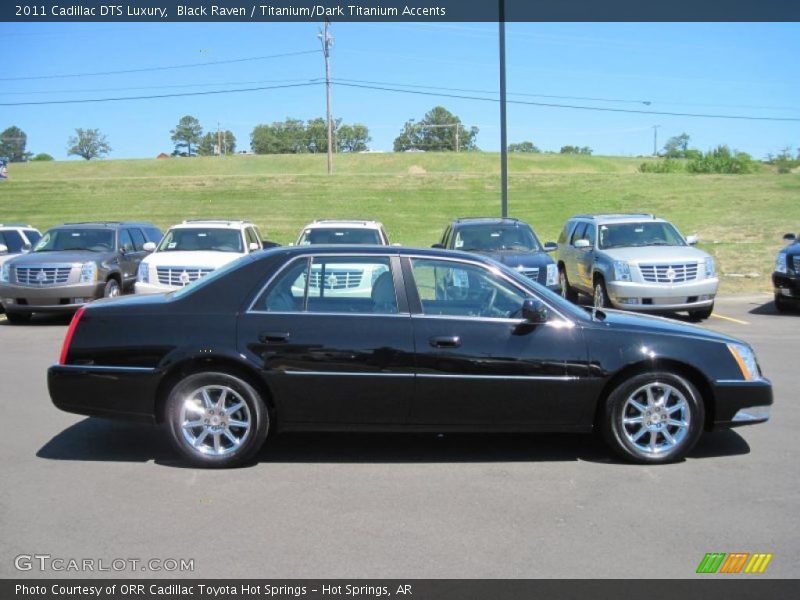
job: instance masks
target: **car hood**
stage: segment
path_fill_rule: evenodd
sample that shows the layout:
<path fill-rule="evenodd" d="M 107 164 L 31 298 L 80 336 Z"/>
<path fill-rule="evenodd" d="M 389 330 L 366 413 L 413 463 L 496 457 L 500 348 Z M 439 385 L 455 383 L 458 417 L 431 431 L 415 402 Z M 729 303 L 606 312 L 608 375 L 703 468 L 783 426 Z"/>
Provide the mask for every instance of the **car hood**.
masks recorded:
<path fill-rule="evenodd" d="M 17 256 L 11 260 L 14 267 L 34 267 L 40 265 L 65 263 L 72 264 L 82 264 L 88 262 L 101 262 L 116 255 L 112 252 L 96 252 L 85 250 L 87 251 L 64 251 L 32 252 Z"/>
<path fill-rule="evenodd" d="M 616 329 L 625 329 L 638 332 L 661 333 L 727 343 L 745 343 L 736 338 L 701 327 L 673 319 L 651 315 L 647 315 L 608 309 L 602 309 L 606 319 L 594 322 Z"/>
<path fill-rule="evenodd" d="M 200 251 L 162 251 L 152 253 L 143 259 L 143 263 L 157 267 L 162 266 L 178 267 L 217 268 L 241 257 L 242 254 L 230 252 Z"/>
<path fill-rule="evenodd" d="M 496 251 L 476 251 L 475 253 L 491 258 L 503 264 L 512 268 L 523 267 L 523 268 L 534 267 L 543 267 L 549 264 L 554 264 L 554 260 L 545 252 L 504 251 L 498 250 Z"/>
<path fill-rule="evenodd" d="M 628 247 L 603 250 L 599 250 L 611 259 L 615 260 L 638 263 L 665 262 L 690 261 L 704 261 L 709 255 L 705 252 L 691 246 L 645 246 L 643 247 Z"/>

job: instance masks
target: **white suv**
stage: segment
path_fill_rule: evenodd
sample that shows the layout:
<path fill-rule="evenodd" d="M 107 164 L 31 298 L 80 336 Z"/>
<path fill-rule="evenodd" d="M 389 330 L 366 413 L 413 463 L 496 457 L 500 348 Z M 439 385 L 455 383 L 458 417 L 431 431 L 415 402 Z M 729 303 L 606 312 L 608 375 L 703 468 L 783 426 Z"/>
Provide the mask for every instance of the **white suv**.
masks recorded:
<path fill-rule="evenodd" d="M 253 223 L 245 221 L 209 220 L 188 220 L 170 228 L 162 239 L 157 248 L 152 243 L 153 252 L 140 262 L 135 287 L 136 293 L 160 293 L 180 288 L 206 275 L 216 269 L 244 255 L 262 249 L 262 241 L 259 231 Z"/>
<path fill-rule="evenodd" d="M 389 241 L 382 224 L 376 221 L 362 220 L 316 220 L 302 229 L 295 245 L 330 244 L 378 245 L 389 246 Z"/>
<path fill-rule="evenodd" d="M 34 245 L 41 239 L 41 233 L 30 225 L 20 224 L 4 224 L 0 223 L 0 266 L 9 259 L 31 250 Z"/>

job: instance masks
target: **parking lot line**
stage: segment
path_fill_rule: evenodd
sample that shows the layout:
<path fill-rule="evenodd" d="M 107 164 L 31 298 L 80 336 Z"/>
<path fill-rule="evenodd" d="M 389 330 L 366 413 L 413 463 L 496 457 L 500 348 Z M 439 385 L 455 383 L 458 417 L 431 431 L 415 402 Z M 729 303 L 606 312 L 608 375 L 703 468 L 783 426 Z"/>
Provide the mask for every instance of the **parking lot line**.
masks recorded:
<path fill-rule="evenodd" d="M 743 325 L 749 325 L 749 322 L 730 317 L 713 312 L 711 316 L 720 319 Z"/>

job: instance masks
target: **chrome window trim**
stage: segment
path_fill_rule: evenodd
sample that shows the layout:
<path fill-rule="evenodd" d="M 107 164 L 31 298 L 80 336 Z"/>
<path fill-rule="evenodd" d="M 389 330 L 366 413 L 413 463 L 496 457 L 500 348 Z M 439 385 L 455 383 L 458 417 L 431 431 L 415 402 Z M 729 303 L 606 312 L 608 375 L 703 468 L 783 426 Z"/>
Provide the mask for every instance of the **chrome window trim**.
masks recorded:
<path fill-rule="evenodd" d="M 360 377 L 385 377 L 404 378 L 415 377 L 415 373 L 392 373 L 376 372 L 372 373 L 364 372 L 341 372 L 319 371 L 280 371 L 279 373 L 284 375 L 299 376 L 337 376 Z"/>
<path fill-rule="evenodd" d="M 360 372 L 308 371 L 275 371 L 276 374 L 295 376 L 321 376 L 344 377 L 384 377 L 403 378 L 416 377 L 434 379 L 449 379 L 514 380 L 531 380 L 570 381 L 579 379 L 579 377 L 568 375 L 561 376 L 539 375 L 490 375 L 468 374 L 439 374 L 417 373 L 392 373 L 376 372 L 372 373 Z"/>
<path fill-rule="evenodd" d="M 105 372 L 112 371 L 136 373 L 154 373 L 157 369 L 150 367 L 118 366 L 104 365 L 84 365 L 68 364 L 64 365 L 58 364 L 56 367 L 61 370 L 78 371 L 94 371 Z"/>

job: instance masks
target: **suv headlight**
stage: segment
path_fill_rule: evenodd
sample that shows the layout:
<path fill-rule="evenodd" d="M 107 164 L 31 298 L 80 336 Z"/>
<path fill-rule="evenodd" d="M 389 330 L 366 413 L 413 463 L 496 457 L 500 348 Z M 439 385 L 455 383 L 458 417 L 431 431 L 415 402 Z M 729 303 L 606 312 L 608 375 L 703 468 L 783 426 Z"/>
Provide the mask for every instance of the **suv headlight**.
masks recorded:
<path fill-rule="evenodd" d="M 149 283 L 149 265 L 144 262 L 140 262 L 137 273 L 137 281 L 141 283 Z"/>
<path fill-rule="evenodd" d="M 80 282 L 83 283 L 92 283 L 97 281 L 97 277 L 98 271 L 96 263 L 92 262 L 88 262 L 81 265 Z"/>
<path fill-rule="evenodd" d="M 630 266 L 628 262 L 620 261 L 614 261 L 613 265 L 614 275 L 614 280 L 621 281 L 631 281 L 631 277 Z"/>
<path fill-rule="evenodd" d="M 558 282 L 558 269 L 557 265 L 553 263 L 547 265 L 546 279 L 546 286 L 555 286 Z"/>
<path fill-rule="evenodd" d="M 705 278 L 712 278 L 716 276 L 716 268 L 714 258 L 709 256 L 705 260 Z"/>
<path fill-rule="evenodd" d="M 778 254 L 775 267 L 776 272 L 785 274 L 788 273 L 787 255 L 783 253 Z"/>
<path fill-rule="evenodd" d="M 5 283 L 10 283 L 10 264 L 4 263 L 0 271 L 0 282 Z"/>
<path fill-rule="evenodd" d="M 750 347 L 744 344 L 736 343 L 729 343 L 727 346 L 737 363 L 745 380 L 750 381 L 760 379 L 761 375 L 754 352 Z"/>

